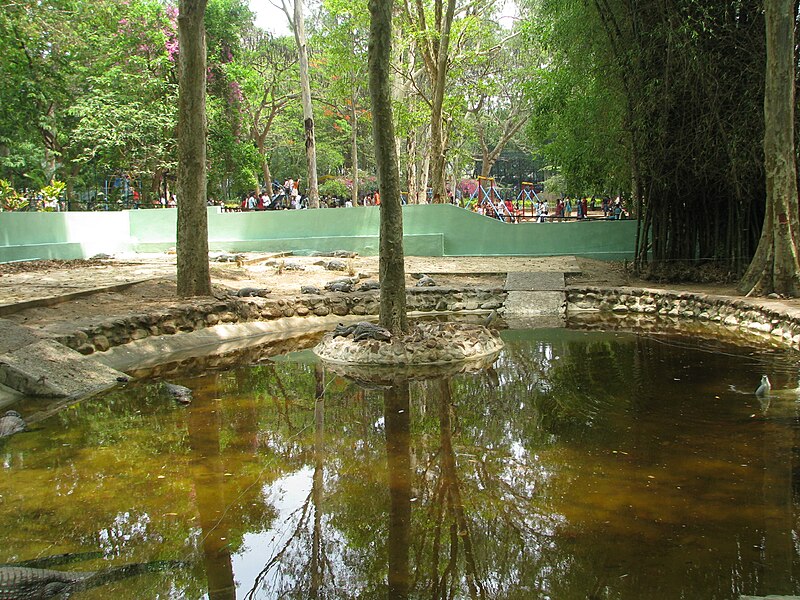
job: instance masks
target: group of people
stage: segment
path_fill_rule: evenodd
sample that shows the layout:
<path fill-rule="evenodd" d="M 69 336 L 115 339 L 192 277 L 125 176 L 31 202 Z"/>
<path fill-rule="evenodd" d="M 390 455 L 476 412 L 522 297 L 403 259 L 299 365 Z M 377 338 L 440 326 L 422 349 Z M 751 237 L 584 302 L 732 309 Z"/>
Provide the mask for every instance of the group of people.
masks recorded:
<path fill-rule="evenodd" d="M 254 190 L 243 196 L 240 205 L 242 211 L 252 211 L 286 209 L 301 209 L 308 208 L 308 200 L 306 196 L 301 195 L 299 190 L 300 180 L 289 179 L 282 185 L 274 184 L 275 192 L 271 197 L 264 189 L 260 193 Z M 343 199 L 323 195 L 320 199 L 320 206 L 328 208 L 345 207 L 353 207 L 351 198 Z M 379 191 L 375 190 L 361 197 L 358 202 L 358 206 L 379 206 L 381 202 Z"/>
<path fill-rule="evenodd" d="M 582 220 L 588 219 L 590 210 L 596 210 L 597 198 L 579 197 L 574 198 L 567 196 L 557 199 L 552 216 L 550 212 L 550 204 L 546 198 L 538 196 L 536 200 L 531 204 L 532 217 L 534 222 L 546 222 L 550 220 L 558 221 L 571 219 Z M 473 212 L 501 220 L 505 222 L 517 222 L 526 217 L 524 209 L 519 207 L 519 201 L 516 206 L 510 199 L 500 200 L 494 203 L 485 199 L 472 205 Z M 604 196 L 601 200 L 601 207 L 604 219 L 613 220 L 627 219 L 629 216 L 623 205 L 620 196 L 613 200 Z"/>
<path fill-rule="evenodd" d="M 299 190 L 300 182 L 300 177 L 296 180 L 291 178 L 285 181 L 283 185 L 272 183 L 276 193 L 270 194 L 266 188 L 260 191 L 254 190 L 243 196 L 240 205 L 242 211 L 255 211 L 285 209 L 298 209 L 307 208 L 306 198 L 301 195 Z"/>
<path fill-rule="evenodd" d="M 571 218 L 573 207 L 576 209 L 576 218 L 579 220 L 588 219 L 589 210 L 596 211 L 597 201 L 597 196 L 577 198 L 573 201 L 568 195 L 564 199 L 559 201 L 556 207 L 556 217 L 560 217 Z M 613 201 L 606 195 L 600 201 L 603 218 L 613 220 L 627 219 L 629 215 L 625 210 L 620 197 L 616 197 Z"/>

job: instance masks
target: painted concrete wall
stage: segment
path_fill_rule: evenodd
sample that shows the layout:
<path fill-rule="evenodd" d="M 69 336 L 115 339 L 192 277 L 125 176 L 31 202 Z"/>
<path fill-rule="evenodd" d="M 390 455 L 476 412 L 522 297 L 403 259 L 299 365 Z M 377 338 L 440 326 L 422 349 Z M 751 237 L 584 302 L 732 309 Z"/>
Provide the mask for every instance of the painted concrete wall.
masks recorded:
<path fill-rule="evenodd" d="M 610 260 L 629 259 L 633 256 L 636 223 L 632 221 L 602 221 L 506 224 L 450 205 L 424 205 L 403 207 L 405 254 L 420 256 L 510 255 L 539 256 L 572 254 Z M 158 252 L 175 246 L 177 209 L 153 209 L 113 212 L 23 213 L 0 213 L 0 262 L 38 258 L 85 258 L 101 252 L 112 254 L 125 251 Z M 209 244 L 211 250 L 234 252 L 239 251 L 278 251 L 289 250 L 297 252 L 349 250 L 365 255 L 377 255 L 379 243 L 379 207 L 356 207 L 336 209 L 223 213 L 217 208 L 208 208 Z"/>
<path fill-rule="evenodd" d="M 112 253 L 130 250 L 129 220 L 126 212 L 74 212 L 66 213 L 44 212 L 40 213 L 0 212 L 0 262 L 36 259 L 64 259 L 85 258 L 101 252 Z"/>

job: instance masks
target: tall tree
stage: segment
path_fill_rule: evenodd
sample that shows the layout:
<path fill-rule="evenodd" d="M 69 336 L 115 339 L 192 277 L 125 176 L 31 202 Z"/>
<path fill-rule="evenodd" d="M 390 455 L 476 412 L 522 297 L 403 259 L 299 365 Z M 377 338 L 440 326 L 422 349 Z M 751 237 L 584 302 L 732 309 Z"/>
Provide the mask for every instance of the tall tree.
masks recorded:
<path fill-rule="evenodd" d="M 381 199 L 380 214 L 379 274 L 380 278 L 380 324 L 396 335 L 407 331 L 401 190 L 392 111 L 390 78 L 392 37 L 392 18 L 393 0 L 369 0 L 370 28 L 368 59 L 370 97 L 373 116 L 373 133 Z"/>
<path fill-rule="evenodd" d="M 344 0 L 325 0 L 323 4 L 322 33 L 320 42 L 325 54 L 324 58 L 321 62 L 323 66 L 323 76 L 327 83 L 327 98 L 342 121 L 349 126 L 350 140 L 350 158 L 352 178 L 351 198 L 353 205 L 357 205 L 359 194 L 359 150 L 361 129 L 360 124 L 368 102 L 366 96 L 367 80 L 367 40 L 369 31 L 368 16 L 366 4 L 354 3 Z"/>
<path fill-rule="evenodd" d="M 455 15 L 456 0 L 434 0 L 434 13 L 432 22 L 426 11 L 422 0 L 416 0 L 412 8 L 409 0 L 405 0 L 404 7 L 405 18 L 418 30 L 417 38 L 420 52 L 431 88 L 430 106 L 431 164 L 431 185 L 434 202 L 444 202 L 446 198 L 445 169 L 447 156 L 444 105 L 448 71 L 451 65 L 450 54 L 451 31 Z"/>
<path fill-rule="evenodd" d="M 525 124 L 530 116 L 530 90 L 525 84 L 531 77 L 531 63 L 535 65 L 540 55 L 531 41 L 525 46 L 511 45 L 514 34 L 505 39 L 500 38 L 507 33 L 498 27 L 497 31 L 482 36 L 476 35 L 471 38 L 473 60 L 465 69 L 465 96 L 469 99 L 468 111 L 472 119 L 480 149 L 481 163 L 481 177 L 489 177 L 491 171 L 504 149 Z"/>
<path fill-rule="evenodd" d="M 798 254 L 800 239 L 800 220 L 798 214 L 798 195 L 794 137 L 795 119 L 795 50 L 794 35 L 796 8 L 794 0 L 765 0 L 766 38 L 766 72 L 764 98 L 765 131 L 764 136 L 764 154 L 766 178 L 766 212 L 759 244 L 753 259 L 739 287 L 747 293 L 779 293 L 796 296 L 800 293 L 800 258 Z"/>
<path fill-rule="evenodd" d="M 765 42 L 763 0 L 738 0 L 735 4 L 710 0 L 641 1 L 616 0 L 544 0 L 529 3 L 541 9 L 534 25 L 542 27 L 552 71 L 544 74 L 543 97 L 532 120 L 534 128 L 550 122 L 539 139 L 557 152 L 547 152 L 567 180 L 587 184 L 567 190 L 571 193 L 600 192 L 625 194 L 640 221 L 636 265 L 651 276 L 670 277 L 701 273 L 691 267 L 706 263 L 721 275 L 738 278 L 755 252 L 764 216 L 763 192 L 765 184 L 763 152 Z"/>
<path fill-rule="evenodd" d="M 290 23 L 297 44 L 300 70 L 301 97 L 303 109 L 304 134 L 307 163 L 307 192 L 309 208 L 319 208 L 319 201 L 315 129 L 310 82 L 310 76 L 308 58 L 308 49 L 302 0 L 282 0 L 283 9 Z M 290 3 L 293 7 L 290 12 Z"/>
<path fill-rule="evenodd" d="M 262 165 L 262 176 L 267 190 L 272 190 L 272 175 L 269 162 L 269 156 L 274 144 L 274 127 L 276 119 L 298 95 L 295 90 L 297 55 L 291 48 L 287 38 L 274 38 L 266 32 L 255 30 L 244 38 L 245 50 L 239 60 L 229 68 L 229 72 L 238 82 L 250 137 L 258 150 Z"/>
<path fill-rule="evenodd" d="M 177 266 L 177 294 L 182 297 L 212 295 L 208 257 L 208 228 L 206 206 L 206 137 L 207 133 L 206 112 L 206 49 L 204 19 L 207 0 L 180 0 L 178 21 L 179 45 L 178 170 Z"/>

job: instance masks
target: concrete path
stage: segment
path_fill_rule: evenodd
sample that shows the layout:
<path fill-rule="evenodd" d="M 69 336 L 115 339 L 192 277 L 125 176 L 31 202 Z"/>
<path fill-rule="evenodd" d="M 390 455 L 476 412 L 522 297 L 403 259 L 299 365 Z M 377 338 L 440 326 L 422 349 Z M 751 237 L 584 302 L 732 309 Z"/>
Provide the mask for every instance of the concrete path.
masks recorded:
<path fill-rule="evenodd" d="M 509 272 L 505 284 L 508 295 L 504 306 L 505 310 L 504 315 L 511 318 L 518 318 L 546 316 L 564 316 L 566 308 L 565 277 L 563 272 L 537 271 L 533 272 Z"/>

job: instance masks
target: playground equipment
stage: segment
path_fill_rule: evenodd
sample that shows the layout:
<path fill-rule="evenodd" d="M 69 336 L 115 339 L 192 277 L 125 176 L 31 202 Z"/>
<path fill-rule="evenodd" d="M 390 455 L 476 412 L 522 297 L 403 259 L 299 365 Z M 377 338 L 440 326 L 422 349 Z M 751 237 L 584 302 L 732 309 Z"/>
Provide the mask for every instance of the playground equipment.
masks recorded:
<path fill-rule="evenodd" d="M 516 200 L 524 206 L 526 201 L 531 204 L 534 204 L 536 202 L 541 202 L 541 200 L 536 192 L 534 188 L 534 184 L 530 182 L 521 182 L 521 188 Z"/>
<path fill-rule="evenodd" d="M 522 181 L 520 191 L 517 196 L 516 201 L 517 206 L 521 208 L 521 216 L 525 218 L 525 208 L 527 203 L 531 208 L 531 218 L 536 214 L 534 208 L 536 204 L 541 202 L 541 199 L 536 192 L 534 188 L 534 183 L 530 182 L 526 182 Z"/>
<path fill-rule="evenodd" d="M 477 177 L 478 184 L 474 192 L 470 198 L 470 207 L 475 203 L 483 209 L 485 215 L 496 218 L 502 221 L 511 222 L 515 220 L 514 212 L 508 206 L 497 187 L 494 178 Z"/>

